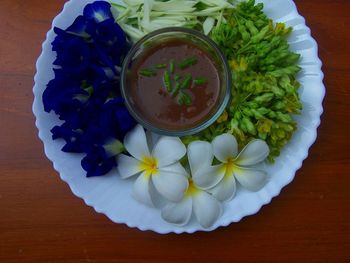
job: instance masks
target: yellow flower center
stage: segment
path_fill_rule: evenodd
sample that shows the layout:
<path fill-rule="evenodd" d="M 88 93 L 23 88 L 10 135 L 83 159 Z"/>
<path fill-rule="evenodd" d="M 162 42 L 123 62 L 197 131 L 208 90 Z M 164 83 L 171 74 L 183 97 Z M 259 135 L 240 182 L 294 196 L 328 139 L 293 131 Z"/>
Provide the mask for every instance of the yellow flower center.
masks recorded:
<path fill-rule="evenodd" d="M 158 163 L 157 159 L 156 159 L 152 157 L 146 156 L 141 159 L 140 167 L 139 165 L 139 167 L 140 171 L 144 171 L 146 172 L 145 175 L 147 176 L 156 175 L 158 172 Z"/>
<path fill-rule="evenodd" d="M 233 159 L 232 157 L 227 159 L 226 163 L 223 164 L 224 174 L 225 172 L 225 178 L 229 176 L 232 176 L 234 172 L 237 168 L 236 164 L 235 166 L 235 162 L 234 157 Z"/>
<path fill-rule="evenodd" d="M 200 191 L 194 184 L 192 179 L 189 179 L 189 185 L 187 190 L 185 194 L 186 197 L 189 197 L 194 195 Z"/>
<path fill-rule="evenodd" d="M 227 169 L 228 174 L 229 173 L 233 173 L 233 172 L 235 168 L 235 162 L 233 158 L 228 158 L 226 165 Z"/>

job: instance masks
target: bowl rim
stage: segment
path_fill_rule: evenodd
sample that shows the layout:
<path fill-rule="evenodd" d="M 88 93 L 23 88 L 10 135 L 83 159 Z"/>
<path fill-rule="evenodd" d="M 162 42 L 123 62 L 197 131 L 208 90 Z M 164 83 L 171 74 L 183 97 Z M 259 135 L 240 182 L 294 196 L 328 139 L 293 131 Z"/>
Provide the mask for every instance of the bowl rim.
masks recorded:
<path fill-rule="evenodd" d="M 196 30 L 182 27 L 168 27 L 156 30 L 140 38 L 131 48 L 124 60 L 122 65 L 120 86 L 121 94 L 124 99 L 125 104 L 129 112 L 137 122 L 150 131 L 163 135 L 170 136 L 177 136 L 181 137 L 195 134 L 205 129 L 215 122 L 222 114 L 229 103 L 231 98 L 232 76 L 230 68 L 227 59 L 215 42 L 207 36 Z M 129 64 L 140 47 L 148 40 L 165 33 L 183 33 L 188 35 L 192 35 L 208 44 L 213 50 L 219 59 L 219 63 L 222 63 L 224 74 L 223 85 L 219 85 L 225 87 L 225 89 L 221 103 L 209 117 L 193 127 L 181 130 L 175 130 L 156 127 L 150 122 L 141 117 L 130 102 L 126 89 L 127 86 L 126 81 L 127 69 Z"/>

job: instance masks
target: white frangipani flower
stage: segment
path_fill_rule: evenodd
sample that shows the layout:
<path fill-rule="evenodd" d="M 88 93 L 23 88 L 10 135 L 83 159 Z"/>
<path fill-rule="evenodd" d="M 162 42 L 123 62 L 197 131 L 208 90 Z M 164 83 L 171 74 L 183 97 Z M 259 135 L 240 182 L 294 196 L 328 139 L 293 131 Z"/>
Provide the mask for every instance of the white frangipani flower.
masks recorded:
<path fill-rule="evenodd" d="M 124 139 L 124 145 L 127 151 L 132 157 L 122 154 L 119 155 L 117 160 L 118 164 L 117 170 L 122 178 L 127 178 L 135 175 L 139 175 L 134 184 L 133 189 L 133 196 L 140 202 L 153 207 L 153 203 L 150 192 L 150 184 L 152 183 L 157 191 L 165 198 L 173 202 L 179 202 L 183 197 L 188 187 L 188 180 L 186 177 L 186 171 L 178 161 L 186 154 L 186 148 L 178 137 L 160 137 L 154 146 L 151 153 L 149 149 L 145 132 L 141 125 L 137 125 L 134 129 L 127 134 Z"/>
<path fill-rule="evenodd" d="M 180 226 L 185 225 L 188 223 L 193 213 L 201 225 L 205 228 L 211 227 L 222 213 L 222 208 L 221 203 L 217 200 L 209 193 L 201 189 L 193 182 L 192 178 L 188 177 L 189 185 L 184 197 L 180 202 L 176 203 L 172 202 L 163 207 L 161 212 L 162 218 L 166 221 Z M 191 173 L 192 175 L 200 171 L 205 171 L 210 168 L 213 158 L 212 151 L 212 147 L 210 143 L 201 141 L 194 141 L 188 147 L 188 157 Z"/>
<path fill-rule="evenodd" d="M 218 200 L 223 201 L 229 200 L 234 197 L 236 190 L 236 180 L 245 188 L 252 191 L 256 191 L 262 188 L 266 182 L 267 178 L 267 175 L 264 171 L 255 169 L 252 166 L 264 161 L 269 154 L 269 148 L 265 141 L 261 140 L 252 140 L 238 155 L 238 147 L 237 142 L 234 136 L 230 134 L 223 134 L 218 136 L 212 141 L 213 153 L 217 160 L 222 163 L 203 170 L 199 171 L 193 175 L 193 180 L 197 186 L 213 194 Z"/>

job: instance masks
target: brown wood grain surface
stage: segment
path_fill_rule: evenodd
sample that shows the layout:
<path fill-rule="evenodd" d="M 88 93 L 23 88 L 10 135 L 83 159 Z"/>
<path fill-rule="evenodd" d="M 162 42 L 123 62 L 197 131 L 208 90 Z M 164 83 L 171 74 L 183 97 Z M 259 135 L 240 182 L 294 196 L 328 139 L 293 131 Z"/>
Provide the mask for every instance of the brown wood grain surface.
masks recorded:
<path fill-rule="evenodd" d="M 61 181 L 43 152 L 43 145 L 38 139 L 31 107 L 33 99 L 32 91 L 35 62 L 41 51 L 41 45 L 55 15 L 61 11 L 65 0 L 0 0 L 0 262 L 163 262 L 350 262 L 350 127 L 350 14 L 350 0 L 295 0 L 301 14 L 305 17 L 319 46 L 319 54 L 324 64 L 325 82 L 327 93 L 324 103 L 325 112 L 318 133 L 318 137 L 301 169 L 297 173 L 294 181 L 256 215 L 245 218 L 240 222 L 209 233 L 159 235 L 149 231 L 145 232 L 112 222 L 104 216 L 97 213 L 72 194 L 68 186 Z"/>

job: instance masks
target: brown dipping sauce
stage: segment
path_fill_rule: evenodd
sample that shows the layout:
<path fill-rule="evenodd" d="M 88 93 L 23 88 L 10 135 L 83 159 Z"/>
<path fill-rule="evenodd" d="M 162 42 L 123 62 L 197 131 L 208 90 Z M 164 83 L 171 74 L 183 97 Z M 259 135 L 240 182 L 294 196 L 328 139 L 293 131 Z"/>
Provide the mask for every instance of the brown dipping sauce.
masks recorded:
<path fill-rule="evenodd" d="M 163 129 L 180 130 L 189 129 L 195 127 L 211 116 L 216 105 L 219 95 L 220 80 L 218 72 L 214 62 L 209 54 L 195 45 L 184 40 L 174 39 L 161 43 L 149 49 L 136 61 L 134 61 L 132 68 L 130 93 L 134 105 L 147 121 L 158 127 Z M 192 101 L 190 105 L 179 105 L 176 99 L 168 93 L 165 87 L 163 79 L 164 71 L 169 69 L 169 63 L 172 59 L 175 63 L 175 73 L 181 76 L 192 75 L 193 79 L 205 77 L 206 81 L 205 84 L 197 85 L 192 84 L 186 91 L 190 96 Z M 139 70 L 152 68 L 159 64 L 167 64 L 166 68 L 156 70 L 157 74 L 151 77 L 142 76 Z M 194 56 L 198 59 L 196 63 L 184 69 L 180 69 L 178 66 L 181 61 Z"/>

